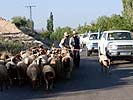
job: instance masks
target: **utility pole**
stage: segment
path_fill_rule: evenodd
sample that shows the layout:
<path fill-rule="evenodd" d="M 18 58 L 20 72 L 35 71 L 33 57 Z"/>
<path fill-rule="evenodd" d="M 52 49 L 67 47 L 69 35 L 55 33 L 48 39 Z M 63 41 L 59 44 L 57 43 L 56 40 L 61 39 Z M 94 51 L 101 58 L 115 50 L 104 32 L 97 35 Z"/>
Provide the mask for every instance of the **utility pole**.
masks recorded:
<path fill-rule="evenodd" d="M 32 8 L 37 6 L 31 5 L 27 6 L 24 6 L 30 9 L 30 19 L 32 23 L 32 33 L 33 31 L 33 26 L 32 13 Z"/>

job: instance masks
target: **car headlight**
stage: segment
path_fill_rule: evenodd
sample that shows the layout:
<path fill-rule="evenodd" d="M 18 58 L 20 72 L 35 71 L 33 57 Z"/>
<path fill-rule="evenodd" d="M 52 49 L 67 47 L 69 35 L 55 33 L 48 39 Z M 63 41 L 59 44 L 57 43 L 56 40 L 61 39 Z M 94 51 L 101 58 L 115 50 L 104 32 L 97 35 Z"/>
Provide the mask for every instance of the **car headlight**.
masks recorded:
<path fill-rule="evenodd" d="M 110 44 L 106 47 L 109 49 L 117 49 L 119 47 L 116 45 Z"/>

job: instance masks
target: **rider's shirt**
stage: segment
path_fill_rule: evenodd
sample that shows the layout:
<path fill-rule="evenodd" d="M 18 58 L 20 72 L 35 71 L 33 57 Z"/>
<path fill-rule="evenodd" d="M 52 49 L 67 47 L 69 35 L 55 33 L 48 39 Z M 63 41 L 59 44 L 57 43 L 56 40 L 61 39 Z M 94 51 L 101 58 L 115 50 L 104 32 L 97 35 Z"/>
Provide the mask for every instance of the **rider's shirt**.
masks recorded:
<path fill-rule="evenodd" d="M 69 48 L 69 38 L 66 37 L 62 39 L 59 45 L 62 49 L 64 47 Z"/>
<path fill-rule="evenodd" d="M 70 46 L 71 48 L 74 47 L 74 49 L 80 49 L 80 41 L 78 36 L 74 36 L 76 37 L 71 37 L 70 40 Z"/>

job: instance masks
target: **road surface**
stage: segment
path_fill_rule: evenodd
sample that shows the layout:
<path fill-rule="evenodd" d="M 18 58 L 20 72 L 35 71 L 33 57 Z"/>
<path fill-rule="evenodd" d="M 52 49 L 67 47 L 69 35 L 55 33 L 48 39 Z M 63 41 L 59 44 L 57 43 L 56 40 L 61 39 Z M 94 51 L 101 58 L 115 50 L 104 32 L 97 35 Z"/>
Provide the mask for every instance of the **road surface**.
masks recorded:
<path fill-rule="evenodd" d="M 97 56 L 93 55 L 95 56 L 86 57 L 85 54 L 85 53 L 84 50 L 81 54 L 81 61 L 80 68 L 74 69 L 71 80 L 61 81 L 62 82 L 57 82 L 53 91 L 45 91 L 44 88 L 40 88 L 36 90 L 33 91 L 30 86 L 18 87 L 13 87 L 8 89 L 10 90 L 4 90 L 4 92 L 0 92 L 0 100 L 133 100 L 133 64 L 126 62 L 121 61 L 119 62 L 115 62 L 112 66 L 109 75 L 104 75 L 106 74 L 101 73 L 100 67 L 101 67 L 99 63 L 98 62 Z"/>

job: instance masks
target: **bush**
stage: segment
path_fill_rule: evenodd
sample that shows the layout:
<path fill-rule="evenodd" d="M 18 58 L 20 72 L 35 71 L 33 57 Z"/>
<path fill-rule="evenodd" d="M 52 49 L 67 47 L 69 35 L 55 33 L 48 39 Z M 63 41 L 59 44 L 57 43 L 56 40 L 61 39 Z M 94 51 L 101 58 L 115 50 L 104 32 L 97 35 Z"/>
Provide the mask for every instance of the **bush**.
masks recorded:
<path fill-rule="evenodd" d="M 15 42 L 10 40 L 6 41 L 4 39 L 0 39 L 0 52 L 7 52 L 12 54 L 13 55 L 18 54 L 20 51 L 28 49 L 30 46 L 31 48 L 31 46 L 27 44 L 23 44 L 22 42 L 17 42 L 19 41 Z"/>

